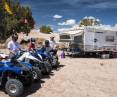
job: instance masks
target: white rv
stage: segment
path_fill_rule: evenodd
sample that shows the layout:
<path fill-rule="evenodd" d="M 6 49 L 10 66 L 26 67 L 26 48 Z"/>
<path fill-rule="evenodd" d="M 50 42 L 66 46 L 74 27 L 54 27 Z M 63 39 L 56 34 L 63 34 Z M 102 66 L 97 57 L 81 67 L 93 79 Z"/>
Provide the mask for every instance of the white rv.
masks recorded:
<path fill-rule="evenodd" d="M 105 28 L 100 26 L 94 27 L 95 26 L 90 26 L 88 27 L 80 27 L 74 28 L 63 30 L 61 31 L 60 36 L 60 42 L 64 42 L 62 43 L 69 45 L 70 48 L 79 49 L 79 52 L 86 53 L 104 54 L 104 53 L 108 54 L 112 54 L 112 53 L 117 51 L 117 30 L 112 27 L 108 28 Z"/>

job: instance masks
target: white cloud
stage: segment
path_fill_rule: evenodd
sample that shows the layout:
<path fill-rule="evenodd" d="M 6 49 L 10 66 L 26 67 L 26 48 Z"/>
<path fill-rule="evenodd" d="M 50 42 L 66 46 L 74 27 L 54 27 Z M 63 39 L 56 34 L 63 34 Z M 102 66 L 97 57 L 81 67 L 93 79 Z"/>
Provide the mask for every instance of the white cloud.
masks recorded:
<path fill-rule="evenodd" d="M 100 19 L 96 19 L 97 23 L 98 22 L 102 21 Z"/>
<path fill-rule="evenodd" d="M 110 3 L 112 2 L 104 2 L 96 4 L 87 6 L 90 8 L 117 8 L 117 3 L 112 3 L 114 2 Z"/>
<path fill-rule="evenodd" d="M 96 18 L 92 16 L 86 16 L 82 19 L 91 19 L 95 20 Z"/>
<path fill-rule="evenodd" d="M 61 23 L 59 23 L 57 24 L 61 26 L 65 25 L 65 22 Z"/>
<path fill-rule="evenodd" d="M 104 27 L 111 27 L 111 25 L 101 25 Z"/>
<path fill-rule="evenodd" d="M 116 3 L 117 0 L 71 0 L 73 1 L 69 0 L 61 0 L 64 2 L 68 4 L 73 6 L 74 7 L 79 7 L 80 8 L 82 6 L 88 8 L 117 8 L 117 1 Z"/>
<path fill-rule="evenodd" d="M 61 19 L 63 16 L 57 14 L 52 17 L 56 19 Z"/>
<path fill-rule="evenodd" d="M 86 16 L 82 19 L 88 19 L 88 17 Z"/>
<path fill-rule="evenodd" d="M 59 23 L 57 24 L 61 26 L 67 25 L 70 25 L 71 26 L 76 24 L 76 20 L 74 19 L 71 19 L 67 20 L 65 22 Z"/>
<path fill-rule="evenodd" d="M 91 16 L 89 16 L 88 19 L 96 20 L 95 19 L 95 17 Z"/>
<path fill-rule="evenodd" d="M 115 24 L 115 27 L 117 27 L 117 24 Z"/>
<path fill-rule="evenodd" d="M 110 25 L 105 25 L 101 24 L 100 27 L 103 29 L 108 30 L 112 30 L 112 26 Z"/>

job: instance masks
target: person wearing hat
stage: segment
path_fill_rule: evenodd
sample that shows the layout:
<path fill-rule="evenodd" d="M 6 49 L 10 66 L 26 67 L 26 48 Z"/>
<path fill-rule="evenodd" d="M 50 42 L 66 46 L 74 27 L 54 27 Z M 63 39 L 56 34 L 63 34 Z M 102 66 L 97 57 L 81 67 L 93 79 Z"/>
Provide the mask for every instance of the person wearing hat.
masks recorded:
<path fill-rule="evenodd" d="M 56 37 L 52 36 L 51 35 L 49 42 L 51 48 L 54 49 L 56 48 L 56 44 L 57 44 L 55 40 L 53 39 Z"/>
<path fill-rule="evenodd" d="M 56 37 L 52 36 L 51 35 L 49 42 L 50 46 L 52 50 L 50 51 L 54 52 L 55 56 L 57 53 L 57 44 L 54 38 Z"/>
<path fill-rule="evenodd" d="M 9 56 L 12 57 L 17 54 L 18 51 L 21 50 L 20 44 L 17 42 L 18 38 L 18 35 L 17 34 L 13 34 L 12 36 L 12 40 L 8 42 L 7 48 L 9 49 Z"/>

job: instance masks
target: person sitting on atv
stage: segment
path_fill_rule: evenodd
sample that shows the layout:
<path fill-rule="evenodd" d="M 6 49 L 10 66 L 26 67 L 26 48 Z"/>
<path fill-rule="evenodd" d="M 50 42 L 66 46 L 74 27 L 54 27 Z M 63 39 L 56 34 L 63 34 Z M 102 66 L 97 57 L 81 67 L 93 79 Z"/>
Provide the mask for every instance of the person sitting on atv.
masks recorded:
<path fill-rule="evenodd" d="M 50 43 L 48 39 L 47 41 L 46 39 L 45 44 L 43 48 L 43 51 L 46 55 L 47 53 L 53 67 L 58 67 L 59 63 L 58 59 L 57 50 L 52 48 L 50 45 Z"/>
<path fill-rule="evenodd" d="M 47 52 L 47 53 L 51 51 L 52 49 L 50 46 L 49 40 L 45 40 L 43 48 L 43 51 Z"/>
<path fill-rule="evenodd" d="M 31 38 L 30 40 L 29 47 L 29 51 L 36 49 L 35 48 L 35 39 Z"/>
<path fill-rule="evenodd" d="M 22 50 L 21 49 L 21 48 L 20 44 L 16 41 L 18 40 L 18 35 L 17 34 L 13 34 L 12 36 L 12 40 L 8 42 L 7 48 L 9 49 L 9 57 L 12 58 L 16 55 L 17 55 L 18 51 Z"/>
<path fill-rule="evenodd" d="M 52 52 L 54 54 L 52 55 L 57 55 L 57 50 L 52 48 L 50 45 L 50 44 L 49 40 L 45 40 L 45 41 L 44 45 L 42 49 L 44 50 L 42 51 L 48 53 Z"/>
<path fill-rule="evenodd" d="M 55 56 L 57 54 L 58 46 L 54 38 L 56 37 L 52 36 L 51 35 L 49 42 L 51 49 L 51 53 L 52 51 Z"/>

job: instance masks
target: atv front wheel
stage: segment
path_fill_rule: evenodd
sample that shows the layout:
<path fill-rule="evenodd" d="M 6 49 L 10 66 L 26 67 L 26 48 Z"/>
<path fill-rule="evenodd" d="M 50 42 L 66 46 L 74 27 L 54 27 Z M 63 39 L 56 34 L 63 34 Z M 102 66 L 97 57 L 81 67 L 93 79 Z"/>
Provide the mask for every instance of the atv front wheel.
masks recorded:
<path fill-rule="evenodd" d="M 21 96 L 23 93 L 24 89 L 23 85 L 19 80 L 15 79 L 10 79 L 6 82 L 5 89 L 7 93 L 8 93 L 10 97 L 21 97 Z"/>
<path fill-rule="evenodd" d="M 48 74 L 52 71 L 52 67 L 50 63 L 49 65 L 49 63 L 45 61 L 44 64 L 46 71 L 45 70 L 44 74 Z"/>
<path fill-rule="evenodd" d="M 39 68 L 40 67 L 33 67 L 32 74 L 33 72 L 33 78 L 35 81 L 39 81 L 40 80 L 42 76 L 41 71 Z"/>

